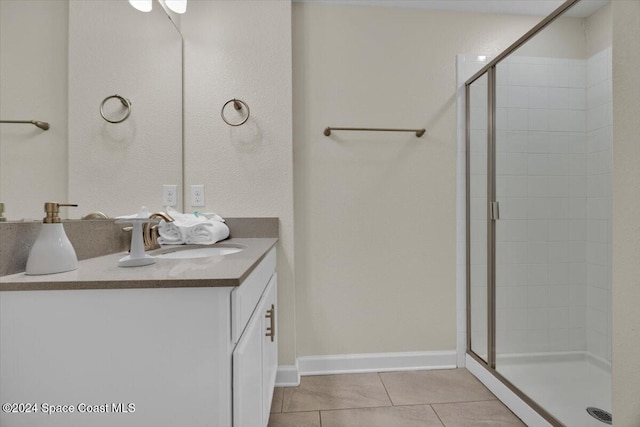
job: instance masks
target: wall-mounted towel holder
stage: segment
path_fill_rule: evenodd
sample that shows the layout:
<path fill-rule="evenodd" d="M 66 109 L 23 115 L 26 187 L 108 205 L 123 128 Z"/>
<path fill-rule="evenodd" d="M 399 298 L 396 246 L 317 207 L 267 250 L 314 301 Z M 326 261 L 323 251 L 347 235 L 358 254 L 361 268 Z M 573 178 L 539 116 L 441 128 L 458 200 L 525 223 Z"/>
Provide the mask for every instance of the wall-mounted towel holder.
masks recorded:
<path fill-rule="evenodd" d="M 131 108 L 132 102 L 128 99 L 117 94 L 106 97 L 103 101 L 100 106 L 100 114 L 103 119 L 108 122 L 115 124 L 120 123 L 126 120 L 130 116 L 131 112 Z M 118 120 L 112 120 L 106 117 L 104 111 L 104 106 L 108 100 L 112 99 L 114 98 L 119 99 L 121 103 L 127 110 L 125 116 Z"/>
<path fill-rule="evenodd" d="M 243 101 L 239 99 L 234 98 L 226 102 L 223 106 L 221 110 L 221 117 L 224 122 L 230 126 L 235 127 L 243 125 L 249 119 L 250 115 L 250 110 L 248 105 Z M 231 103 L 233 103 L 233 106 L 236 111 L 239 111 L 246 108 L 246 117 L 241 121 L 237 123 L 233 123 L 226 119 L 224 112 L 226 107 Z"/>
<path fill-rule="evenodd" d="M 0 123 L 4 123 L 23 124 L 32 124 L 41 129 L 47 131 L 50 127 L 49 123 L 41 121 L 31 120 L 0 120 Z"/>
<path fill-rule="evenodd" d="M 325 127 L 323 134 L 326 136 L 330 136 L 333 130 L 344 131 L 373 131 L 396 132 L 414 132 L 416 135 L 416 137 L 421 137 L 425 134 L 426 130 L 425 128 L 419 129 L 406 129 L 384 128 L 358 128 L 336 127 Z"/>

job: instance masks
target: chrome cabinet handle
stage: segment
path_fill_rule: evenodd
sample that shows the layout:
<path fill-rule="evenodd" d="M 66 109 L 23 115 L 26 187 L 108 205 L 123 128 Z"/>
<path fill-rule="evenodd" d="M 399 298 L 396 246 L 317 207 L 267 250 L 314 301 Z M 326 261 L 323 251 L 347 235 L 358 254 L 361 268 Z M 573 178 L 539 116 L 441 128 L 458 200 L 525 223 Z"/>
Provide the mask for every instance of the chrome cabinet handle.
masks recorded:
<path fill-rule="evenodd" d="M 270 319 L 270 325 L 267 329 L 266 336 L 271 338 L 271 342 L 274 342 L 276 332 L 275 321 L 275 308 L 274 304 L 271 304 L 271 309 L 267 310 L 267 314 L 265 316 L 266 319 Z"/>

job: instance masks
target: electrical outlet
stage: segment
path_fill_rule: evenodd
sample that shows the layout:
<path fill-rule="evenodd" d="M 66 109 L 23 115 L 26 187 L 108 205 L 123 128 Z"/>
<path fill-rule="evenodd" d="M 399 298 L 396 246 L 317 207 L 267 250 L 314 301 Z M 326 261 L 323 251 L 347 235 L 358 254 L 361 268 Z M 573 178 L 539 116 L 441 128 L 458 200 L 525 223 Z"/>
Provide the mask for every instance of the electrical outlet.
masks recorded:
<path fill-rule="evenodd" d="M 205 207 L 205 196 L 204 185 L 191 185 L 191 206 L 196 207 Z"/>
<path fill-rule="evenodd" d="M 177 185 L 168 185 L 164 184 L 163 187 L 163 206 L 170 206 L 174 207 L 177 206 Z"/>

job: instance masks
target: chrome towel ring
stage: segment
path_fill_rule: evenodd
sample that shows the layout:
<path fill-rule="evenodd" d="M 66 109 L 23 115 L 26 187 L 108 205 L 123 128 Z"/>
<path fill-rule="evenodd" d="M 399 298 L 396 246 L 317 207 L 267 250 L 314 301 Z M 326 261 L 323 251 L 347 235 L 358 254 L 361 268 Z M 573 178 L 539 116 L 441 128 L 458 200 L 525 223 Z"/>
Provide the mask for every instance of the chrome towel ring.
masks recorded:
<path fill-rule="evenodd" d="M 244 124 L 249 119 L 250 115 L 250 110 L 248 105 L 243 101 L 235 98 L 226 102 L 223 106 L 221 110 L 221 116 L 224 122 L 230 126 L 236 127 Z M 246 116 L 243 120 L 238 123 L 232 123 L 227 120 L 224 113 L 226 106 L 231 103 L 233 103 L 234 109 L 238 111 L 242 110 L 244 107 L 246 110 Z"/>
<path fill-rule="evenodd" d="M 100 114 L 103 119 L 108 122 L 116 124 L 124 121 L 130 116 L 131 112 L 131 106 L 132 104 L 130 100 L 117 94 L 106 97 L 103 101 L 100 106 Z M 118 120 L 111 120 L 106 117 L 104 111 L 104 106 L 107 101 L 113 98 L 119 99 L 122 104 L 127 110 L 127 111 L 124 117 Z"/>

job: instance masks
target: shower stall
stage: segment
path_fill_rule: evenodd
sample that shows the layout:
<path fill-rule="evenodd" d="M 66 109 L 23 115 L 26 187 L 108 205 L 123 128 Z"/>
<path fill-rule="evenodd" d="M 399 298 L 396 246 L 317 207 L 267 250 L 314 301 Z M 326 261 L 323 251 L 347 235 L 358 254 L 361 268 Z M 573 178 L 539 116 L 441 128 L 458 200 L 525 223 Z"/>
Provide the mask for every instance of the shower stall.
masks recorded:
<path fill-rule="evenodd" d="M 611 74 L 611 9 L 608 1 L 569 0 L 504 52 L 493 58 L 467 55 L 463 57 L 469 77 L 464 83 L 466 116 L 466 190 L 467 358 L 481 367 L 539 415 L 540 425 L 601 426 L 611 422 L 611 189 L 612 151 Z"/>

